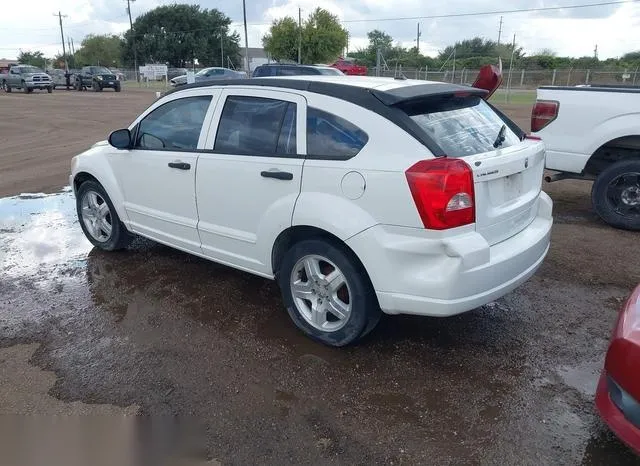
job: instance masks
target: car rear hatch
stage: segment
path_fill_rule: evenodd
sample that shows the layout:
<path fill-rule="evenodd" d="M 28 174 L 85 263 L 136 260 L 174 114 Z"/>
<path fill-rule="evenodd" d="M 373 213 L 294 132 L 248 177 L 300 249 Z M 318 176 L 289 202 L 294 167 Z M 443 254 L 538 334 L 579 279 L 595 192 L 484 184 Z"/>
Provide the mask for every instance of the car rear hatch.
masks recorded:
<path fill-rule="evenodd" d="M 423 132 L 423 136 L 431 140 L 430 148 L 436 156 L 462 159 L 470 168 L 473 175 L 475 219 L 476 230 L 492 245 L 511 237 L 526 228 L 537 216 L 537 206 L 543 175 L 545 151 L 541 141 L 528 138 L 516 125 L 485 101 L 481 91 L 462 92 L 457 90 L 452 92 L 426 96 L 404 102 L 398 105 Z"/>

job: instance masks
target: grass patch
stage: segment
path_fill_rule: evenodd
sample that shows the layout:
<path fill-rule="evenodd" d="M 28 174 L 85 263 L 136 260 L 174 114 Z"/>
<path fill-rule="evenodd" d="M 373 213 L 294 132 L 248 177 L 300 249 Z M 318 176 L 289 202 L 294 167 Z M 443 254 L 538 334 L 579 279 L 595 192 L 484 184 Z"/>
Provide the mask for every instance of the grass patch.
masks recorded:
<path fill-rule="evenodd" d="M 500 88 L 491 98 L 490 101 L 495 104 L 503 104 L 507 103 L 511 104 L 520 105 L 533 106 L 536 99 L 536 90 L 512 90 L 509 96 L 508 101 L 506 99 L 506 92 Z"/>

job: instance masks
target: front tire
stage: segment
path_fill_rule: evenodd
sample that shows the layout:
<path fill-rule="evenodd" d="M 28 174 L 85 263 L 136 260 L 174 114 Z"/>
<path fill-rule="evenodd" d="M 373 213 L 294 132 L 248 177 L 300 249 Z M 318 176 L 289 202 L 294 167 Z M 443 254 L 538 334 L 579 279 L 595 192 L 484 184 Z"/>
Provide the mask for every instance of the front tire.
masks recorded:
<path fill-rule="evenodd" d="M 107 251 L 113 251 L 125 248 L 132 241 L 132 236 L 121 221 L 109 197 L 103 187 L 95 181 L 86 181 L 77 189 L 76 204 L 77 213 L 82 230 L 89 241 L 97 248 Z"/>
<path fill-rule="evenodd" d="M 3 81 L 2 84 L 2 86 L 5 92 L 7 93 L 11 93 L 12 91 L 12 89 L 10 85 L 5 81 Z"/>
<path fill-rule="evenodd" d="M 27 94 L 31 92 L 30 91 L 25 82 L 26 81 L 22 81 L 21 84 L 23 93 Z"/>
<path fill-rule="evenodd" d="M 345 247 L 324 239 L 323 238 L 305 240 L 297 243 L 285 254 L 278 276 L 278 280 L 287 312 L 297 327 L 313 339 L 330 346 L 340 347 L 355 342 L 376 325 L 381 313 L 373 288 L 366 272 L 353 253 Z"/>
<path fill-rule="evenodd" d="M 597 214 L 608 224 L 617 228 L 636 231 L 640 229 L 640 160 L 624 160 L 615 163 L 604 170 L 597 178 L 592 187 L 592 203 Z"/>
<path fill-rule="evenodd" d="M 47 91 L 50 95 L 52 93 L 54 88 L 53 86 L 49 86 L 48 88 L 47 86 Z"/>

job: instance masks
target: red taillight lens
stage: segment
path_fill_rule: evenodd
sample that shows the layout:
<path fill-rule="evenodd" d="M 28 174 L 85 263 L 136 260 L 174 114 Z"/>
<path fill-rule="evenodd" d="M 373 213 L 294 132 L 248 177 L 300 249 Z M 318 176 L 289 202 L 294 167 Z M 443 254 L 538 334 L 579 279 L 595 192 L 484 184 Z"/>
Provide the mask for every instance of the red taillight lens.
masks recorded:
<path fill-rule="evenodd" d="M 462 160 L 453 158 L 436 158 L 438 159 L 419 161 L 406 171 L 406 176 L 416 207 L 426 229 L 443 230 L 469 224 L 475 221 L 474 189 L 472 169 Z"/>
<path fill-rule="evenodd" d="M 557 118 L 559 106 L 559 102 L 555 101 L 548 101 L 538 100 L 533 107 L 531 117 L 531 132 L 537 132 L 541 130 Z"/>

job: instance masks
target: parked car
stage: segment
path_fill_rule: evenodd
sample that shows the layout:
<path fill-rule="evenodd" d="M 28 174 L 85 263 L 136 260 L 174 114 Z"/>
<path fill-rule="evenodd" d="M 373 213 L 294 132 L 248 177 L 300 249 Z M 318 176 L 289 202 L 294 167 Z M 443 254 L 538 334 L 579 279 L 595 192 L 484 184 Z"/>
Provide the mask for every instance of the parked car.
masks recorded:
<path fill-rule="evenodd" d="M 25 93 L 30 93 L 37 89 L 42 90 L 46 90 L 50 94 L 53 90 L 53 83 L 51 77 L 39 68 L 29 65 L 12 66 L 6 74 L 0 75 L 0 81 L 3 89 L 9 93 L 14 89 L 20 89 Z"/>
<path fill-rule="evenodd" d="M 252 77 L 292 76 L 305 75 L 344 75 L 341 71 L 326 65 L 308 65 L 286 64 L 274 63 L 276 64 L 266 64 L 258 66 L 253 72 Z"/>
<path fill-rule="evenodd" d="M 347 59 L 341 58 L 331 65 L 331 66 L 339 70 L 345 74 L 348 75 L 366 76 L 368 71 L 367 67 L 363 65 L 358 65 L 353 59 Z"/>
<path fill-rule="evenodd" d="M 239 79 L 246 78 L 247 74 L 242 71 L 237 71 L 226 68 L 218 67 L 211 67 L 209 68 L 205 68 L 195 73 L 195 82 L 198 83 L 229 79 Z M 175 87 L 176 86 L 187 84 L 187 75 L 178 76 L 170 80 L 170 85 Z"/>
<path fill-rule="evenodd" d="M 76 90 L 81 91 L 90 88 L 96 92 L 100 92 L 106 88 L 112 88 L 116 92 L 121 92 L 121 83 L 113 72 L 106 67 L 98 66 L 84 66 L 75 76 L 74 86 Z"/>
<path fill-rule="evenodd" d="M 541 189 L 545 147 L 484 101 L 485 90 L 452 84 L 396 79 L 301 76 L 286 79 L 270 78 L 209 83 L 173 90 L 156 101 L 127 128 L 115 131 L 108 138 L 72 160 L 70 183 L 76 196 L 79 223 L 90 243 L 102 250 L 122 249 L 136 233 L 181 250 L 279 282 L 285 306 L 294 324 L 313 339 L 338 347 L 356 341 L 375 327 L 382 313 L 449 316 L 470 310 L 501 297 L 527 280 L 539 267 L 548 251 L 552 221 L 552 201 Z"/>
<path fill-rule="evenodd" d="M 181 76 L 185 76 L 188 70 L 187 68 L 168 68 L 167 74 L 167 78 L 170 80 L 176 77 Z"/>
<path fill-rule="evenodd" d="M 596 406 L 601 417 L 620 439 L 640 455 L 640 304 L 640 286 L 638 286 L 625 303 L 618 317 L 607 353 L 603 370 L 599 382 L 596 394 Z"/>
<path fill-rule="evenodd" d="M 605 86 L 558 87 L 544 86 L 537 90 L 537 101 L 533 107 L 531 121 L 532 131 L 544 141 L 547 148 L 547 168 L 559 172 L 546 178 L 550 182 L 565 179 L 576 179 L 593 181 L 591 196 L 594 210 L 605 222 L 614 227 L 632 230 L 640 230 L 640 127 L 638 113 L 640 106 L 640 87 Z"/>

